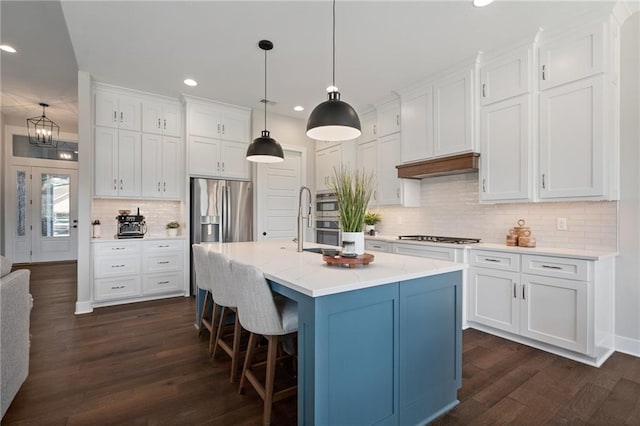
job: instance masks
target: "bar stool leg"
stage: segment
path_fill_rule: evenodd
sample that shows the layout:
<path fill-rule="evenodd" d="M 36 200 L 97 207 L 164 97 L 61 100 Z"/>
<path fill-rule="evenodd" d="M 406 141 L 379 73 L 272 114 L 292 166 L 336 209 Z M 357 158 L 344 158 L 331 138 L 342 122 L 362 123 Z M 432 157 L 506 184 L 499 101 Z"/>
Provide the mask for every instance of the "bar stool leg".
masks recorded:
<path fill-rule="evenodd" d="M 217 315 L 219 309 L 219 305 L 212 299 L 213 304 L 212 311 L 212 316 L 211 320 L 212 328 L 210 335 L 209 346 L 208 350 L 210 355 L 214 352 L 212 351 L 215 340 L 215 336 L 217 335 L 217 331 L 220 325 L 221 321 L 220 317 L 222 313 L 219 315 Z M 216 322 L 216 318 L 219 320 Z"/>
<path fill-rule="evenodd" d="M 277 355 L 278 336 L 264 336 L 268 339 L 267 360 L 264 395 L 263 424 L 266 425 L 270 424 L 271 415 L 273 400 L 273 396 L 275 372 Z"/>
<path fill-rule="evenodd" d="M 237 374 L 238 364 L 240 353 L 240 347 L 241 327 L 240 322 L 238 318 L 238 314 L 236 309 L 234 320 L 234 331 L 232 351 L 231 370 L 231 374 L 230 381 L 232 384 L 235 380 Z"/>
<path fill-rule="evenodd" d="M 246 352 L 245 359 L 243 367 L 239 387 L 239 394 L 244 394 L 244 388 L 247 375 L 247 372 L 255 354 L 255 348 L 257 339 L 255 333 L 250 333 L 247 350 Z"/>
<path fill-rule="evenodd" d="M 211 298 L 211 293 L 207 291 L 205 295 L 205 300 L 204 298 L 200 319 L 199 323 L 198 336 L 202 335 L 203 332 L 205 327 L 204 322 L 207 310 L 209 306 Z M 212 315 L 212 324 L 213 322 L 213 313 Z"/>
<path fill-rule="evenodd" d="M 213 346 L 212 354 L 212 358 L 215 358 L 218 346 L 219 346 L 218 343 L 222 337 L 222 331 L 224 327 L 224 323 L 226 315 L 228 311 L 227 307 L 222 307 L 219 319 L 217 331 L 215 339 Z"/>

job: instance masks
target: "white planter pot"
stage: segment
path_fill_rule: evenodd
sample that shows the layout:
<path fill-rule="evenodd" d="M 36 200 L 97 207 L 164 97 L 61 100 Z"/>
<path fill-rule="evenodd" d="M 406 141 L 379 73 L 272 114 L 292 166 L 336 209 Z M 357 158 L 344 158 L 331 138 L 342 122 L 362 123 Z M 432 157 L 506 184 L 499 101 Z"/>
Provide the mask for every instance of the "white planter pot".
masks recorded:
<path fill-rule="evenodd" d="M 176 237 L 178 233 L 178 229 L 176 228 L 171 228 L 167 229 L 167 235 L 170 237 Z"/>
<path fill-rule="evenodd" d="M 364 232 L 342 232 L 342 241 L 351 241 L 355 243 L 355 253 L 358 255 L 363 255 L 365 251 L 364 238 Z"/>

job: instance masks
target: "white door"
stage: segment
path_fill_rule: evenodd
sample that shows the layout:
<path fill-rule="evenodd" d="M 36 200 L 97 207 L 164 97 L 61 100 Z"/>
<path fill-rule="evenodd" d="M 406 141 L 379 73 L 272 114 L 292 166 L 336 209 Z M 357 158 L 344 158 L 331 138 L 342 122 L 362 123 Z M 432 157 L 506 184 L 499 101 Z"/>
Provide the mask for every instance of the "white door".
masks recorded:
<path fill-rule="evenodd" d="M 31 189 L 31 222 L 30 226 L 31 240 L 31 262 L 39 262 L 70 260 L 77 260 L 77 171 L 68 169 L 44 168 L 33 167 L 31 172 L 32 176 Z"/>
<path fill-rule="evenodd" d="M 289 150 L 284 151 L 285 160 L 280 163 L 274 163 L 258 164 L 257 188 L 258 192 L 257 221 L 257 240 L 279 239 L 291 240 L 297 236 L 298 201 L 300 188 L 305 182 L 302 175 L 303 165 L 303 157 L 302 152 Z M 310 241 L 309 228 L 305 228 L 305 241 Z M 308 226 L 305 220 L 304 225 Z"/>
<path fill-rule="evenodd" d="M 14 263 L 29 263 L 31 260 L 31 211 L 32 207 L 31 202 L 31 167 L 19 166 L 13 166 L 10 181 L 10 191 L 11 193 L 6 201 L 6 241 L 11 245 L 7 247 L 7 254 Z"/>

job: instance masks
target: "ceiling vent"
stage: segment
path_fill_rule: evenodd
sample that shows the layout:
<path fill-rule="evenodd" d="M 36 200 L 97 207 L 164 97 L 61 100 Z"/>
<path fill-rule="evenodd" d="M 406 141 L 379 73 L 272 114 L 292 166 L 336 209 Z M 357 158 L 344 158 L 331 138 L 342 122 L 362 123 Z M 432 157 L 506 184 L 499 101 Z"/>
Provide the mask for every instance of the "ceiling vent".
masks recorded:
<path fill-rule="evenodd" d="M 478 172 L 479 153 L 464 154 L 404 164 L 396 166 L 398 170 L 398 178 L 421 179 L 431 177 Z"/>

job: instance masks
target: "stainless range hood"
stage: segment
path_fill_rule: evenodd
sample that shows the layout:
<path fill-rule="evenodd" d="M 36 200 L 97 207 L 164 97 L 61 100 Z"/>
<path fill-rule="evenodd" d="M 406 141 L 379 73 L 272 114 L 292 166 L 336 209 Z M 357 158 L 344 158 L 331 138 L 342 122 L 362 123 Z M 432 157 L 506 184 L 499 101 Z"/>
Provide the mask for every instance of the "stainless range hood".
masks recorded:
<path fill-rule="evenodd" d="M 468 153 L 458 155 L 439 158 L 404 164 L 396 166 L 398 170 L 398 178 L 421 179 L 431 177 L 478 172 L 479 153 Z"/>

